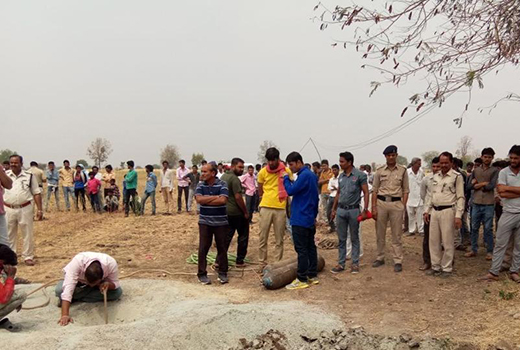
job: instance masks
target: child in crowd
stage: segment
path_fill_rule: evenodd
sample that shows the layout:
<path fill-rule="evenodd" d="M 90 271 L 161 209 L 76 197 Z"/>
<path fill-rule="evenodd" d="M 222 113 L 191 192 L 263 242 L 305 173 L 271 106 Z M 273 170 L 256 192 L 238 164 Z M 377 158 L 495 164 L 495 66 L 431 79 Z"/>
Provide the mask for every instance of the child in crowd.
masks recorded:
<path fill-rule="evenodd" d="M 118 209 L 119 203 L 119 199 L 114 195 L 114 191 L 112 189 L 108 189 L 107 191 L 107 195 L 105 199 L 105 208 L 104 206 L 105 211 L 109 212 L 110 213 L 116 212 Z"/>
<path fill-rule="evenodd" d="M 101 186 L 101 182 L 100 180 L 95 178 L 95 174 L 93 172 L 89 172 L 89 179 L 87 183 L 87 190 L 91 203 L 94 212 L 98 212 L 101 213 L 101 209 L 100 204 L 98 193 L 100 190 Z"/>

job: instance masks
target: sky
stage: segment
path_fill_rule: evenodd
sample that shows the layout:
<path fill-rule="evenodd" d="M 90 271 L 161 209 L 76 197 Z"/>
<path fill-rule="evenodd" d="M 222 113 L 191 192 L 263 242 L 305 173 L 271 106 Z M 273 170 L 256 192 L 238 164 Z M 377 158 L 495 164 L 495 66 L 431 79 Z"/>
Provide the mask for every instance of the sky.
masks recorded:
<path fill-rule="evenodd" d="M 355 51 L 331 46 L 334 40 L 351 39 L 351 34 L 337 31 L 319 31 L 319 22 L 311 21 L 317 1 L 307 0 L 202 0 L 198 1 L 76 0 L 0 0 L 0 149 L 8 148 L 38 162 L 87 159 L 86 149 L 97 136 L 108 139 L 114 149 L 108 161 L 115 165 L 132 158 L 140 165 L 159 163 L 160 151 L 166 144 L 175 144 L 188 163 L 193 152 L 203 153 L 208 160 L 228 160 L 236 156 L 256 164 L 259 145 L 265 140 L 271 140 L 281 149 L 282 157 L 293 151 L 300 151 L 310 137 L 314 140 L 322 158 L 337 162 L 339 152 L 349 150 L 347 146 L 365 141 L 399 125 L 415 114 L 399 117 L 410 95 L 422 86 L 419 79 L 399 88 L 385 86 L 370 97 L 370 82 L 378 78 L 378 73 L 360 67 L 364 62 Z M 461 137 L 471 135 L 475 150 L 491 145 L 500 157 L 505 157 L 509 148 L 519 141 L 518 103 L 500 104 L 491 114 L 477 112 L 477 108 L 490 105 L 509 92 L 518 92 L 518 70 L 508 69 L 485 79 L 485 89 L 474 92 L 472 105 L 460 129 L 451 121 L 459 116 L 466 102 L 466 95 L 458 95 L 402 131 L 367 147 L 353 151 L 356 163 L 384 162 L 382 151 L 388 144 L 398 145 L 400 154 L 410 158 L 431 150 L 454 151 Z M 301 152 L 306 162 L 318 160 L 317 153 L 309 143 Z M 330 8 L 347 0 L 321 1 Z"/>

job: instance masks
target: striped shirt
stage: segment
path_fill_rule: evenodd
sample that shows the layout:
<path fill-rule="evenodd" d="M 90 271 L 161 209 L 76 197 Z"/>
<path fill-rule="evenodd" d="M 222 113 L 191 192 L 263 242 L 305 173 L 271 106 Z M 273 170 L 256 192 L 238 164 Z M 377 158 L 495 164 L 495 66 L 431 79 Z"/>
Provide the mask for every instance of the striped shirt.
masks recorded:
<path fill-rule="evenodd" d="M 215 206 L 201 205 L 200 207 L 199 224 L 211 226 L 224 226 L 228 225 L 226 204 L 219 206 Z M 221 196 L 228 197 L 229 195 L 227 183 L 219 179 L 215 179 L 214 185 L 210 185 L 205 181 L 199 182 L 196 189 L 195 196 Z"/>

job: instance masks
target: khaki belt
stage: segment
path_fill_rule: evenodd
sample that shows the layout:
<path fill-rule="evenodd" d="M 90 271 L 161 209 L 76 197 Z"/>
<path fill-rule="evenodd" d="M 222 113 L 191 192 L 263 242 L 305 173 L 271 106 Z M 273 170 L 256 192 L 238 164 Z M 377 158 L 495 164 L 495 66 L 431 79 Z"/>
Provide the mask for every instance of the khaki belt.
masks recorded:
<path fill-rule="evenodd" d="M 30 201 L 23 204 L 19 205 L 12 205 L 5 203 L 3 204 L 7 207 L 11 209 L 21 209 L 28 206 L 32 204 Z"/>

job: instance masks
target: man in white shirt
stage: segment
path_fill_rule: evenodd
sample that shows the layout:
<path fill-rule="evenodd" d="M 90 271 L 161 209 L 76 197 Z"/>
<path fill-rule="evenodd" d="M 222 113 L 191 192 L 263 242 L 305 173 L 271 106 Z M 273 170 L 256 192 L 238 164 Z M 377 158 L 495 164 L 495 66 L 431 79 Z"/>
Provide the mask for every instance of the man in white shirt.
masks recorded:
<path fill-rule="evenodd" d="M 331 217 L 332 210 L 339 186 L 339 166 L 335 163 L 332 168 L 333 177 L 329 180 L 328 185 L 329 196 L 329 200 L 327 203 L 327 208 L 326 213 L 329 220 L 330 231 L 328 232 L 332 233 L 336 231 L 335 220 L 332 220 Z"/>
<path fill-rule="evenodd" d="M 219 180 L 225 173 L 224 168 L 224 166 L 222 163 L 218 163 L 218 171 L 216 176 Z"/>
<path fill-rule="evenodd" d="M 160 185 L 161 183 L 160 191 L 162 194 L 165 204 L 166 210 L 165 214 L 168 215 L 170 214 L 170 204 L 171 202 L 173 207 L 173 196 L 172 196 L 174 185 L 173 175 L 173 171 L 169 167 L 169 162 L 165 160 L 162 163 L 163 168 L 160 174 Z"/>
<path fill-rule="evenodd" d="M 424 210 L 424 203 L 421 197 L 421 184 L 424 177 L 424 173 L 421 169 L 421 158 L 412 158 L 411 167 L 407 170 L 408 174 L 410 191 L 407 204 L 407 209 L 409 221 L 408 229 L 409 231 L 407 236 L 413 236 L 417 232 L 422 235 L 424 232 L 423 214 Z"/>
<path fill-rule="evenodd" d="M 178 168 L 176 173 L 177 177 L 178 185 L 178 213 L 182 212 L 182 197 L 184 192 L 184 194 L 186 207 L 186 211 L 189 211 L 189 205 L 188 207 L 189 197 L 189 181 L 187 178 L 190 172 L 189 168 L 186 168 L 184 160 L 180 160 L 179 163 L 180 167 Z"/>

